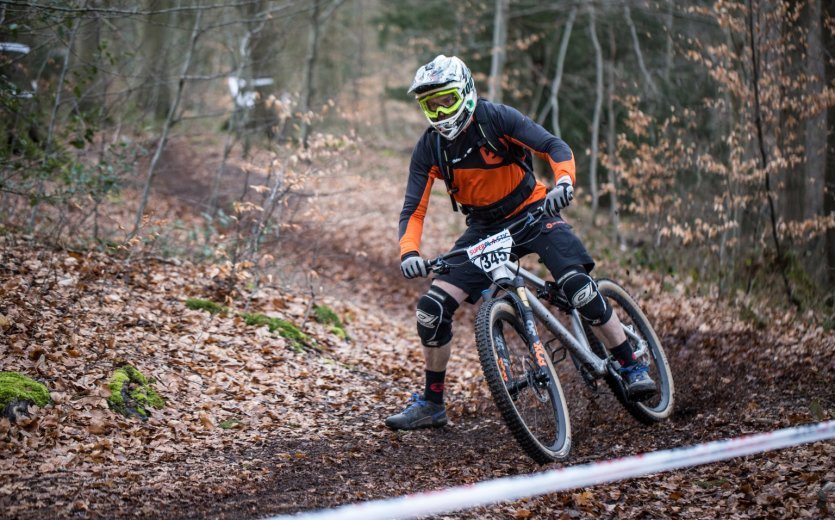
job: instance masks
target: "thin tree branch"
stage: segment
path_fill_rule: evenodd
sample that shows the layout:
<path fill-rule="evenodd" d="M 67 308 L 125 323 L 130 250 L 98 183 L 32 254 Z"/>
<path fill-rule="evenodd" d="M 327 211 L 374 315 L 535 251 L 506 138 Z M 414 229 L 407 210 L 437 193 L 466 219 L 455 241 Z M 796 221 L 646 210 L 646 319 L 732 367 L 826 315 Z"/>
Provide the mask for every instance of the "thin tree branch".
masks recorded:
<path fill-rule="evenodd" d="M 44 157 L 41 166 L 45 166 L 50 157 L 58 111 L 62 101 L 62 93 L 69 66 L 71 54 L 71 50 L 74 45 L 75 38 L 80 25 L 81 18 L 76 18 L 74 21 L 63 63 L 58 83 L 57 82 L 55 101 L 53 105 L 47 133 L 47 138 L 44 147 Z M 44 191 L 44 182 L 43 173 L 42 171 L 38 181 L 37 196 L 31 210 L 28 227 L 31 232 L 34 228 L 39 208 L 39 199 L 43 197 Z"/>
<path fill-rule="evenodd" d="M 508 0 L 495 0 L 495 9 L 493 39 L 493 45 L 491 51 L 491 66 L 488 90 L 488 97 L 492 102 L 501 103 L 502 99 L 502 79 L 506 53 L 505 49 L 507 37 L 507 26 L 506 19 L 508 11 Z"/>
<path fill-rule="evenodd" d="M 549 103 L 545 106 L 537 119 L 538 122 L 542 122 L 550 109 L 552 118 L 552 129 L 555 134 L 560 137 L 558 95 L 562 80 L 564 64 L 568 45 L 574 21 L 576 17 L 577 9 L 575 5 L 570 11 L 564 28 L 557 60 L 557 65 L 554 78 L 551 87 L 551 92 L 549 98 Z"/>
<path fill-rule="evenodd" d="M 644 60 L 635 26 L 632 19 L 630 9 L 625 0 L 623 4 L 625 19 L 629 28 L 633 43 L 633 45 L 640 70 L 645 80 L 647 85 L 653 94 L 657 94 L 658 90 L 647 69 Z"/>
<path fill-rule="evenodd" d="M 786 263 L 777 232 L 776 213 L 770 185 L 770 175 L 768 171 L 768 158 L 764 143 L 759 86 L 759 68 L 758 55 L 755 40 L 755 33 L 753 17 L 753 6 L 751 0 L 747 1 L 749 38 L 752 60 L 752 75 L 754 98 L 755 123 L 762 167 L 764 175 L 764 187 L 768 203 L 772 237 L 776 251 L 778 265 L 788 298 L 791 303 L 799 308 L 799 302 L 794 296 L 786 272 Z"/>
<path fill-rule="evenodd" d="M 190 67 L 199 34 L 200 25 L 202 18 L 203 11 L 197 11 L 189 48 L 183 66 L 175 98 L 170 107 L 168 114 L 164 123 L 161 135 L 156 148 L 155 153 L 149 166 L 142 198 L 137 213 L 133 230 L 132 229 L 131 236 L 135 236 L 139 231 L 141 223 L 147 203 L 152 183 L 155 173 L 156 166 L 166 145 L 168 134 L 173 123 L 181 100 L 185 84 L 185 77 Z"/>
<path fill-rule="evenodd" d="M 590 4 L 588 8 L 589 14 L 589 31 L 593 46 L 595 55 L 595 64 L 596 80 L 595 89 L 596 95 L 593 115 L 591 147 L 590 168 L 589 172 L 590 178 L 590 189 L 592 197 L 592 221 L 593 223 L 598 207 L 598 193 L 597 174 L 599 139 L 600 121 L 603 98 L 603 60 L 601 46 L 596 31 L 596 19 L 595 8 Z"/>
<path fill-rule="evenodd" d="M 77 8 L 10 0 L 0 0 L 0 5 L 24 8 L 32 8 L 40 10 L 73 14 L 96 13 L 103 15 L 136 16 L 144 16 L 169 13 L 192 12 L 204 12 L 208 10 L 223 9 L 249 5 L 260 0 L 250 0 L 234 3 L 226 3 L 201 6 L 185 6 L 154 10 L 102 8 L 96 7 L 83 7 Z M 306 0 L 296 0 L 265 10 L 262 14 L 266 15 L 279 11 L 296 4 L 305 4 Z"/>

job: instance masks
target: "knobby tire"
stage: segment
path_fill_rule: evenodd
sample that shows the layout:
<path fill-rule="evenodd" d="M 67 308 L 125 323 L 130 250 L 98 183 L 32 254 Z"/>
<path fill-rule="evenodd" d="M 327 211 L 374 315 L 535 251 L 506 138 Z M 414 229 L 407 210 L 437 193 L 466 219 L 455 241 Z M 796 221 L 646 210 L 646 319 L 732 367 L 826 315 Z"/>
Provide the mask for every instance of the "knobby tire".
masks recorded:
<path fill-rule="evenodd" d="M 497 358 L 496 339 L 500 321 L 512 326 L 517 336 L 526 340 L 525 328 L 513 302 L 507 298 L 498 298 L 487 301 L 480 307 L 475 323 L 476 343 L 482 370 L 495 403 L 505 423 L 523 450 L 534 460 L 540 464 L 545 464 L 567 457 L 571 446 L 571 432 L 568 411 L 563 391 L 550 357 L 546 356 L 548 379 L 547 388 L 537 389 L 526 388 L 522 391 L 537 392 L 546 391 L 548 399 L 548 407 L 544 406 L 553 417 L 555 427 L 554 440 L 538 438 L 517 408 L 501 374 Z"/>
<path fill-rule="evenodd" d="M 623 385 L 618 376 L 610 372 L 605 377 L 606 382 L 618 400 L 630 414 L 641 423 L 649 425 L 662 421 L 671 415 L 674 407 L 675 395 L 672 372 L 662 345 L 650 323 L 638 305 L 622 286 L 608 279 L 597 280 L 599 292 L 610 302 L 614 301 L 627 316 L 621 319 L 627 318 L 636 327 L 636 331 L 648 344 L 651 366 L 654 365 L 654 375 L 660 379 L 656 381 L 660 393 L 648 403 L 632 401 L 627 396 Z M 608 357 L 603 345 L 597 340 L 587 324 L 583 326 L 593 351 L 604 360 Z"/>

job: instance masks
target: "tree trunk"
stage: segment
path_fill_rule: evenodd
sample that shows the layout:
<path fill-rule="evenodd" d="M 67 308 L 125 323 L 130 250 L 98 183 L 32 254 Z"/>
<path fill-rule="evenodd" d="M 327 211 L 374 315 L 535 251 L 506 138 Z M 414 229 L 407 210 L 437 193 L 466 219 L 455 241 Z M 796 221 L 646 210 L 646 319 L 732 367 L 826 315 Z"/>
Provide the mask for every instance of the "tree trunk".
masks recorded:
<path fill-rule="evenodd" d="M 488 98 L 492 101 L 498 103 L 502 103 L 502 81 L 506 50 L 507 28 L 506 22 L 509 0 L 495 0 L 495 11 L 492 54 L 490 75 L 488 93 Z"/>
<path fill-rule="evenodd" d="M 827 165 L 826 148 L 826 141 L 827 129 L 826 123 L 827 115 L 825 109 L 807 120 L 805 126 L 805 194 L 803 207 L 804 211 L 803 218 L 807 219 L 814 218 L 823 214 L 825 175 Z M 824 52 L 822 38 L 822 19 L 821 0 L 810 0 L 808 16 L 808 34 L 806 60 L 806 74 L 809 79 L 809 95 L 815 98 L 821 97 L 826 76 L 825 63 L 826 58 Z"/>
<path fill-rule="evenodd" d="M 799 303 L 793 295 L 792 289 L 788 279 L 786 261 L 777 232 L 777 218 L 771 185 L 771 177 L 768 169 L 769 165 L 768 157 L 766 152 L 763 131 L 762 109 L 759 83 L 760 73 L 759 52 L 755 36 L 753 8 L 752 0 L 748 0 L 748 22 L 749 40 L 752 62 L 752 78 L 754 98 L 754 113 L 757 142 L 761 161 L 761 166 L 764 176 L 764 189 L 767 201 L 772 239 L 774 243 L 778 266 L 784 285 L 789 302 L 797 306 Z"/>
<path fill-rule="evenodd" d="M 592 128 L 590 167 L 589 173 L 590 181 L 590 190 L 592 198 L 592 223 L 594 223 L 599 203 L 598 198 L 597 170 L 598 160 L 599 138 L 601 111 L 603 99 L 603 60 L 601 47 L 597 36 L 595 19 L 596 15 L 594 5 L 588 4 L 589 16 L 589 31 L 593 46 L 595 55 L 595 69 L 596 73 L 595 94 L 595 102 L 593 115 Z"/>
<path fill-rule="evenodd" d="M 318 49 L 320 25 L 319 15 L 321 4 L 321 0 L 313 0 L 313 8 L 311 18 L 311 26 L 308 35 L 308 41 L 307 54 L 305 60 L 305 77 L 304 88 L 301 99 L 300 108 L 302 116 L 301 136 L 300 138 L 304 148 L 308 148 L 308 138 L 310 130 L 311 104 L 315 92 L 314 75 L 314 71 L 318 55 Z"/>
<path fill-rule="evenodd" d="M 825 215 L 835 215 L 835 133 L 831 129 L 835 128 L 835 106 L 830 106 L 827 115 L 828 121 L 826 127 L 830 129 L 827 134 L 825 176 L 824 205 L 823 211 Z M 835 228 L 829 228 L 825 237 L 826 258 L 830 297 L 835 299 Z M 831 58 L 825 61 L 825 72 L 826 84 L 832 84 L 835 80 L 835 66 Z M 830 31 L 823 31 L 823 45 L 825 49 L 835 49 L 835 35 Z M 825 7 L 825 16 L 835 20 L 835 2 L 826 2 Z"/>
<path fill-rule="evenodd" d="M 800 202 L 802 220 L 810 220 L 824 216 L 827 160 L 826 148 L 827 142 L 827 111 L 821 106 L 818 112 L 812 115 L 805 121 L 804 136 L 805 164 L 805 174 L 802 178 L 803 186 L 800 194 L 803 198 Z M 826 72 L 826 58 L 823 47 L 822 24 L 822 11 L 821 0 L 809 0 L 806 10 L 806 19 L 807 37 L 805 71 L 807 78 L 807 93 L 811 99 L 818 99 L 822 97 Z M 818 260 L 826 255 L 824 249 L 826 245 L 825 236 L 820 236 L 808 241 L 808 251 L 811 255 L 810 261 L 804 262 L 806 269 L 818 283 L 826 283 L 827 279 L 826 264 Z"/>
<path fill-rule="evenodd" d="M 103 83 L 99 74 L 101 54 L 99 49 L 101 32 L 101 24 L 98 16 L 82 21 L 79 27 L 79 33 L 76 39 L 75 62 L 72 67 L 83 81 L 87 82 L 86 88 L 83 89 L 77 102 L 79 111 L 83 114 L 89 114 L 93 112 L 102 112 L 104 108 L 103 89 Z M 97 1 L 90 1 L 87 6 L 94 7 L 100 7 Z"/>
<path fill-rule="evenodd" d="M 559 114 L 558 95 L 560 88 L 562 79 L 564 64 L 570 37 L 574 21 L 576 17 L 577 7 L 573 6 L 570 11 L 564 28 L 559 50 L 554 78 L 552 82 L 548 105 L 544 108 L 537 119 L 539 122 L 543 121 L 549 109 L 551 110 L 552 131 L 556 136 L 561 137 L 561 131 L 559 125 Z"/>
<path fill-rule="evenodd" d="M 247 25 L 249 40 L 249 57 L 247 71 L 244 76 L 253 91 L 257 93 L 258 97 L 250 113 L 249 125 L 255 130 L 255 135 L 264 135 L 269 139 L 275 138 L 278 120 L 275 111 L 268 107 L 266 101 L 275 90 L 275 84 L 256 84 L 255 80 L 272 80 L 275 56 L 271 47 L 272 42 L 276 40 L 276 36 L 272 30 L 274 26 L 271 19 L 264 17 L 257 21 L 250 21 Z M 265 11 L 268 6 L 267 1 L 260 0 L 247 6 L 251 13 L 250 20 L 256 20 L 259 14 Z"/>
<path fill-rule="evenodd" d="M 355 56 L 354 69 L 351 78 L 353 106 L 352 112 L 355 112 L 360 105 L 360 79 L 364 76 L 366 52 L 366 32 L 364 28 L 366 25 L 366 12 L 363 0 L 357 0 L 354 2 L 355 10 L 355 22 L 354 29 L 356 33 L 357 43 L 357 47 Z M 352 130 L 356 131 L 357 118 L 355 114 L 351 119 L 351 124 Z"/>
<path fill-rule="evenodd" d="M 668 0 L 667 10 L 665 22 L 666 36 L 665 62 L 664 75 L 664 80 L 665 84 L 669 84 L 670 80 L 670 74 L 673 64 L 673 57 L 674 53 L 673 46 L 673 29 L 674 19 L 673 15 L 674 9 L 674 0 Z"/>
<path fill-rule="evenodd" d="M 616 127 L 617 121 L 614 107 L 615 85 L 615 72 L 616 52 L 617 50 L 614 29 L 611 25 L 609 29 L 610 57 L 608 64 L 607 101 L 607 148 L 609 159 L 608 178 L 610 185 L 610 215 L 614 241 L 623 249 L 624 245 L 623 239 L 619 231 L 619 216 L 617 171 L 615 166 L 617 162 L 616 139 Z"/>
<path fill-rule="evenodd" d="M 141 101 L 141 108 L 152 113 L 155 119 L 163 119 L 167 116 L 171 103 L 171 90 L 168 75 L 171 42 L 170 35 L 176 13 L 165 13 L 149 14 L 142 25 L 143 31 L 143 71 L 141 76 L 143 83 L 143 87 L 140 91 Z M 143 5 L 147 11 L 156 11 L 167 5 L 159 0 L 146 0 Z"/>

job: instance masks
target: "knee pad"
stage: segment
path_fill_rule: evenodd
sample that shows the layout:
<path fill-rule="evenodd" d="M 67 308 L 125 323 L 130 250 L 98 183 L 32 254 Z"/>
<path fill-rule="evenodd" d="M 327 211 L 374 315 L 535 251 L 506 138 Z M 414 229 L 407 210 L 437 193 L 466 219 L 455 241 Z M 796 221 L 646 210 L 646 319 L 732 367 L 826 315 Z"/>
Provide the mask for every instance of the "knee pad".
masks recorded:
<path fill-rule="evenodd" d="M 418 334 L 424 346 L 429 347 L 442 347 L 452 340 L 452 318 L 459 305 L 455 299 L 439 287 L 433 286 L 418 301 L 416 313 Z"/>
<path fill-rule="evenodd" d="M 594 326 L 601 325 L 610 319 L 613 311 L 611 307 L 601 295 L 595 282 L 582 268 L 568 270 L 557 280 L 557 284 L 561 288 L 570 304 L 577 309 L 580 315 Z"/>

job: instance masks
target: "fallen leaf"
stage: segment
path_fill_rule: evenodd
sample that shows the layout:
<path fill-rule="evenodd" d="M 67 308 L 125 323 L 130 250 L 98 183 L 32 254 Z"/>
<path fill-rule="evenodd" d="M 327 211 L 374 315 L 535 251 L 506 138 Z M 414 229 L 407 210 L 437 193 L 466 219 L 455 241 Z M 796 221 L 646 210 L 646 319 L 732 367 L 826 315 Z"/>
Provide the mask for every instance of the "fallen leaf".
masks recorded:
<path fill-rule="evenodd" d="M 210 429 L 214 428 L 215 426 L 214 422 L 210 416 L 204 412 L 199 413 L 199 419 L 205 428 Z"/>

